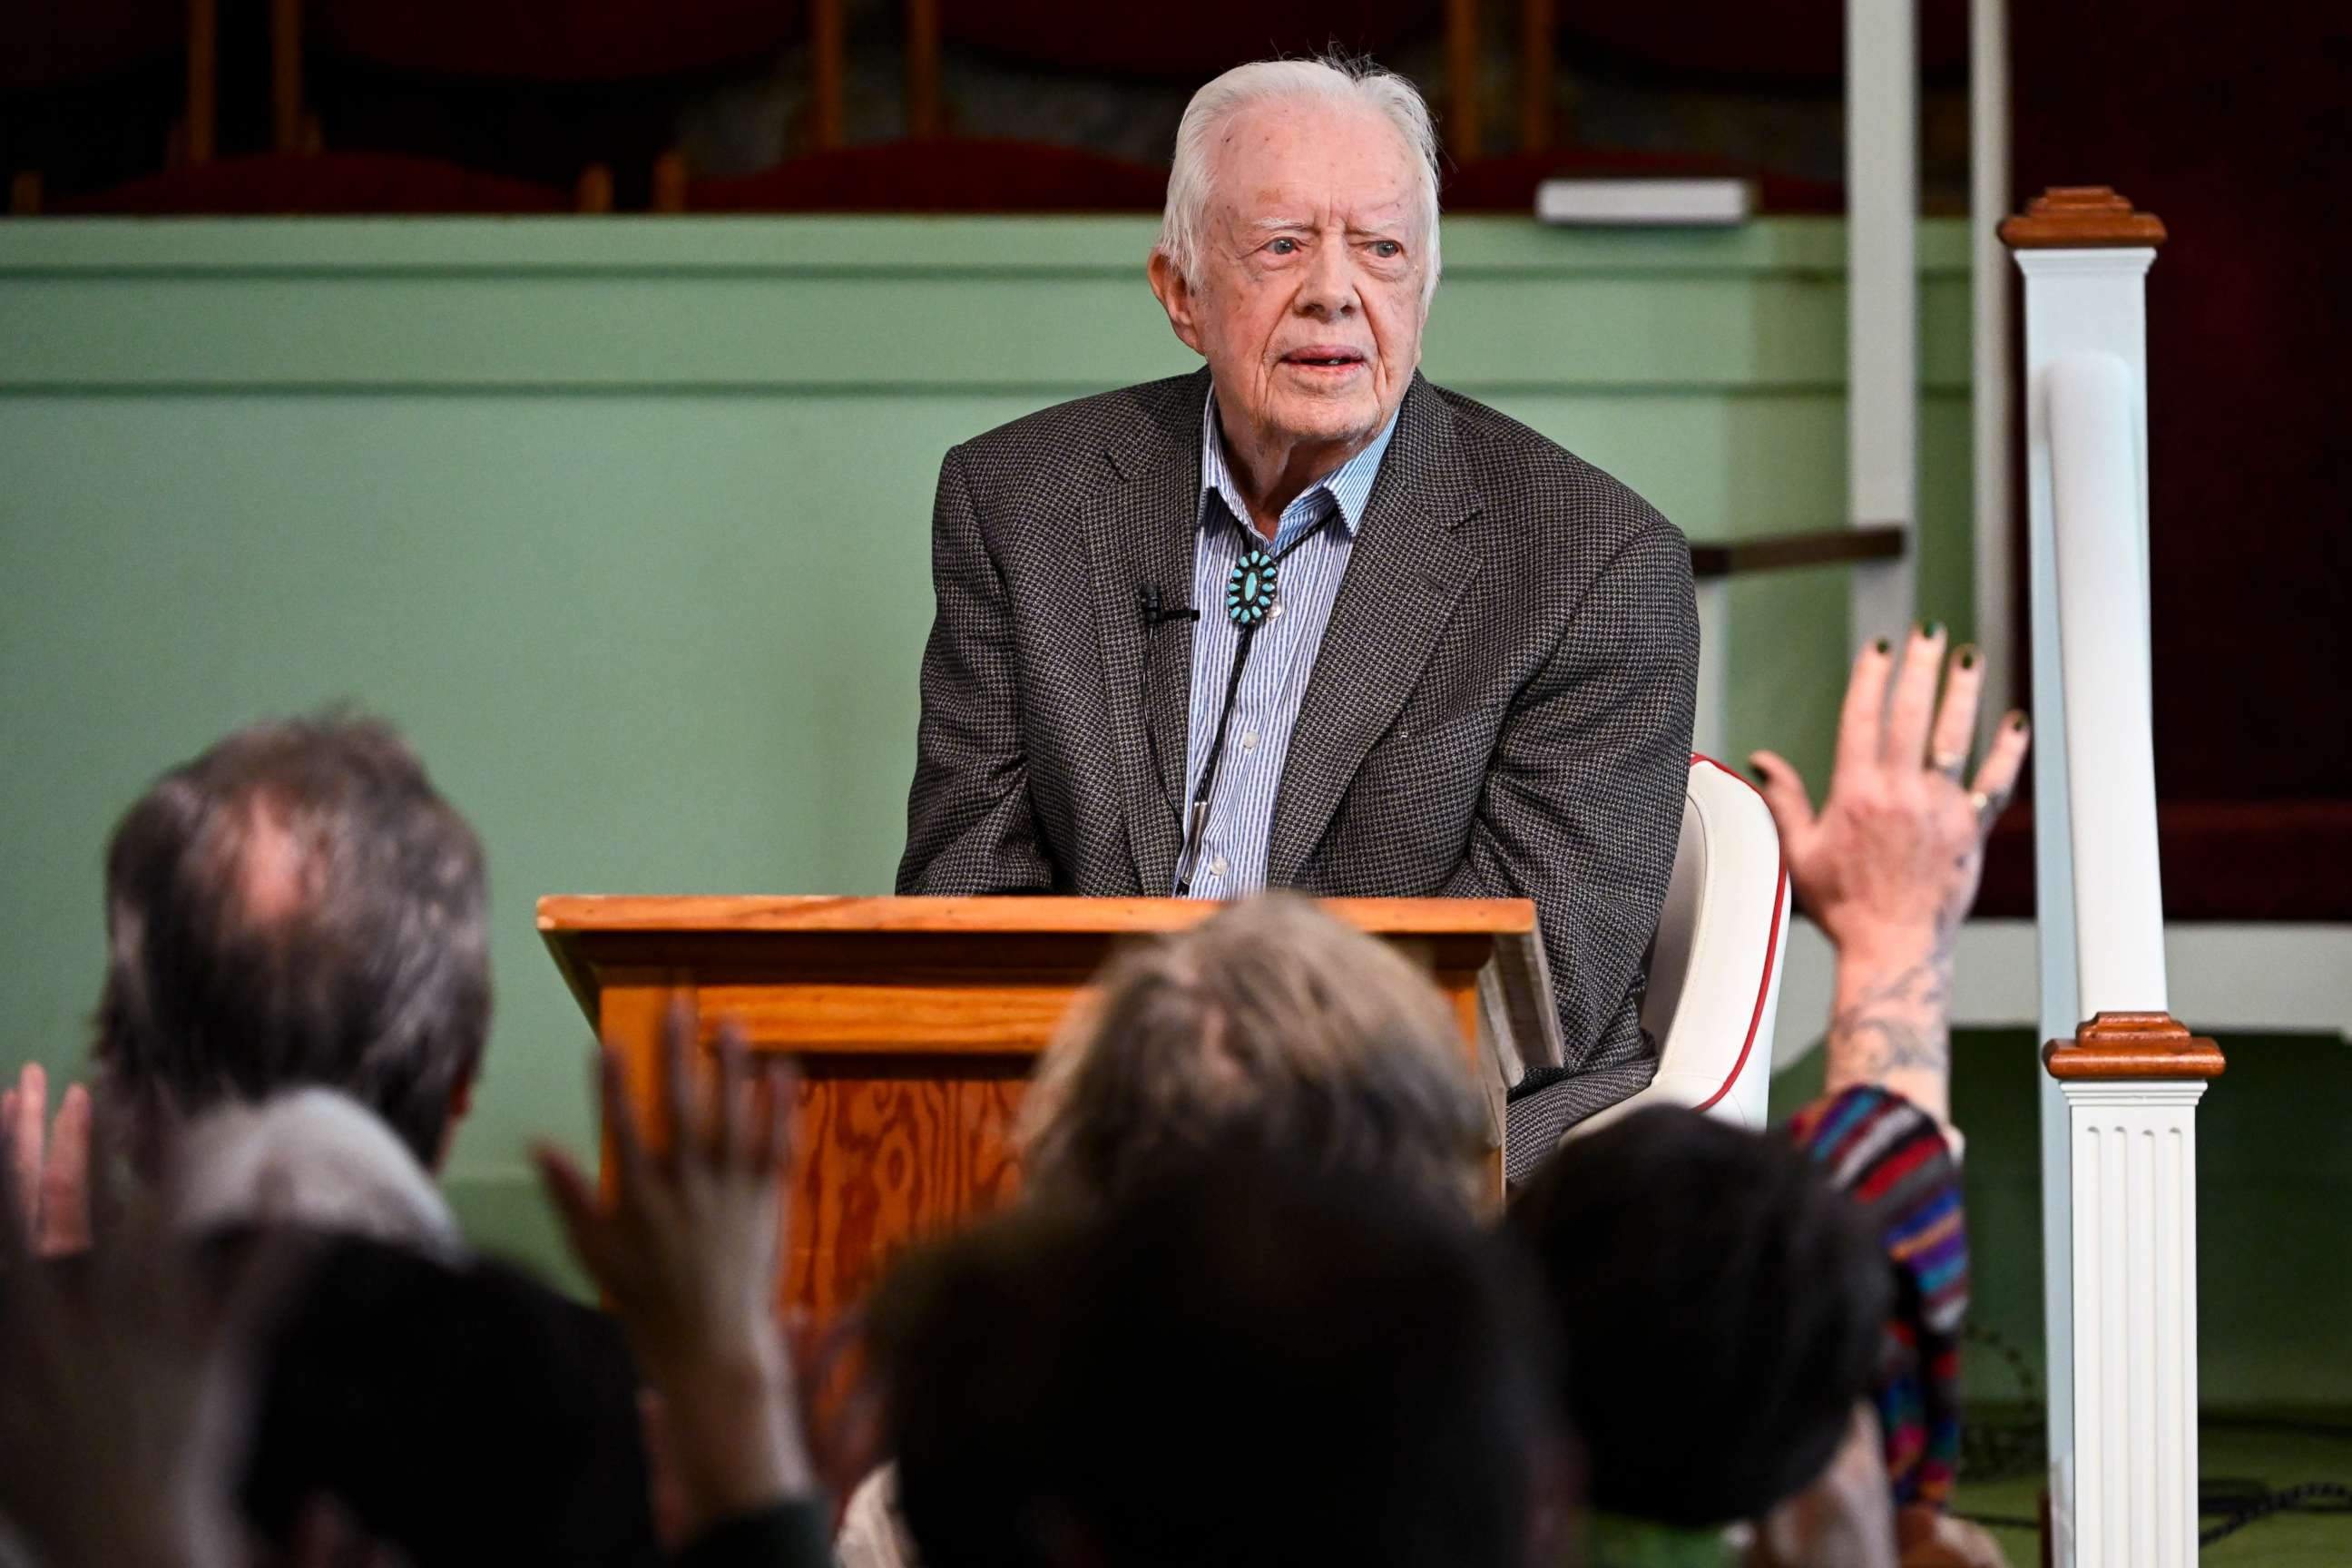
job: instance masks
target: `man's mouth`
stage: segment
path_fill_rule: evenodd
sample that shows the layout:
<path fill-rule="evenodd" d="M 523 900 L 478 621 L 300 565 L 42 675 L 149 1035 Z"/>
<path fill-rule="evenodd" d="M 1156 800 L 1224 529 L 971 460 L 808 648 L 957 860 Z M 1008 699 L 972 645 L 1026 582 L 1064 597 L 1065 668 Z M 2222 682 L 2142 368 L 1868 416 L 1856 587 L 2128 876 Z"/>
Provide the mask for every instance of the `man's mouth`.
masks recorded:
<path fill-rule="evenodd" d="M 1365 356 L 1360 351 L 1336 345 L 1312 345 L 1286 353 L 1283 358 L 1283 363 L 1306 368 L 1326 370 L 1341 370 L 1352 368 L 1365 363 Z"/>

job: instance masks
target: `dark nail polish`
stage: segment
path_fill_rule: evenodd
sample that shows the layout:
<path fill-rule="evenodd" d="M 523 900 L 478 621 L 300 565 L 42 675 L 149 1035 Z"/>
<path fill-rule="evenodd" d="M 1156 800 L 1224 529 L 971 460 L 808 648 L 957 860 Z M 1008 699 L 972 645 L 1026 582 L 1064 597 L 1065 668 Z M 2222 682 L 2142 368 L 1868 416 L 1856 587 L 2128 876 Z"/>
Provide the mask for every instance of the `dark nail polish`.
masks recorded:
<path fill-rule="evenodd" d="M 1760 783 L 1769 783 L 1769 775 L 1764 768 L 1752 763 L 1749 765 L 1749 773 Z"/>
<path fill-rule="evenodd" d="M 1958 653 L 1957 660 L 1958 668 L 1964 670 L 1973 668 L 1977 661 L 1977 651 L 1972 647 L 1965 647 Z"/>
<path fill-rule="evenodd" d="M 1877 639 L 1874 645 L 1875 651 L 1883 656 L 1890 651 L 1890 644 L 1888 639 L 1882 637 Z"/>
<path fill-rule="evenodd" d="M 1921 634 L 1923 637 L 1931 640 L 1937 638 L 1943 634 L 1943 626 L 1938 620 L 1927 623 Z"/>
<path fill-rule="evenodd" d="M 2012 730 L 2022 732 L 2027 730 L 2029 722 L 2027 715 L 2021 711 L 2011 715 L 2010 725 Z"/>

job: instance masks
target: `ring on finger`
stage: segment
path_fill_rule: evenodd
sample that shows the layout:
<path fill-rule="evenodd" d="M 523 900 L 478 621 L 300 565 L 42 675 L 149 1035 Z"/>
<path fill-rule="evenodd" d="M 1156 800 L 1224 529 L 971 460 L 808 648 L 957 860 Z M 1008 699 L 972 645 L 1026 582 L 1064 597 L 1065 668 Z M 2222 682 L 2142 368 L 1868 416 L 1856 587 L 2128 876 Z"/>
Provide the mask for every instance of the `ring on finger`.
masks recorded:
<path fill-rule="evenodd" d="M 1965 770 L 1969 755 L 1964 752 L 1939 754 L 1931 759 L 1933 770 L 1958 782 Z"/>
<path fill-rule="evenodd" d="M 1988 823 L 1994 817 L 1998 816 L 2001 803 L 1987 792 L 1979 789 L 1969 791 L 1968 797 L 1969 804 L 1980 824 Z"/>

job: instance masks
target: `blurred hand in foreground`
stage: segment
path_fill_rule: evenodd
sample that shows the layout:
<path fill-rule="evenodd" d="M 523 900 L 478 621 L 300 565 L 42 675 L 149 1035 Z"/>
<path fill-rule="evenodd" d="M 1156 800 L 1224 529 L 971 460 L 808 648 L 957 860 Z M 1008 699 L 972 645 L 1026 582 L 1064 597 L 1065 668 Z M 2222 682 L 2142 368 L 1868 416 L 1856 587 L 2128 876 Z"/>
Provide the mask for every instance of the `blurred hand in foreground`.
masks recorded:
<path fill-rule="evenodd" d="M 22 1068 L 16 1086 L 0 1091 L 0 1136 L 9 1142 L 8 1166 L 14 1187 L 14 1211 L 36 1257 L 60 1257 L 87 1249 L 91 1244 L 89 1194 L 92 1108 L 89 1091 L 80 1084 L 69 1085 L 61 1096 L 53 1125 L 47 1112 L 48 1087 L 46 1070 L 36 1062 Z"/>
<path fill-rule="evenodd" d="M 293 1251 L 268 1237 L 235 1261 L 226 1280 L 208 1274 L 197 1254 L 169 1242 L 146 1217 L 135 1215 L 86 1260 L 63 1265 L 37 1258 L 19 1223 L 28 1210 L 15 1192 L 14 1172 L 25 1167 L 12 1138 L 0 1131 L 9 1159 L 0 1162 L 0 1537 L 12 1531 L 43 1568 L 232 1568 L 246 1562 L 249 1546 L 234 1504 L 234 1485 L 247 1457 L 257 1394 L 251 1362 L 262 1325 L 294 1271 Z"/>
<path fill-rule="evenodd" d="M 715 1094 L 703 1094 L 688 1061 L 696 1036 L 695 1016 L 681 1005 L 666 1017 L 658 1063 L 666 1104 L 667 1148 L 649 1153 L 625 1094 L 618 1058 L 608 1050 L 600 1057 L 601 1097 L 614 1163 L 614 1203 L 603 1205 L 588 1175 L 561 1149 L 541 1145 L 534 1156 L 573 1251 L 626 1329 L 642 1370 L 661 1401 L 663 1442 L 683 1507 L 682 1525 L 688 1538 L 726 1519 L 813 1494 L 814 1483 L 776 1300 L 794 1079 L 782 1063 L 752 1072 L 741 1030 L 730 1021 L 719 1033 Z"/>

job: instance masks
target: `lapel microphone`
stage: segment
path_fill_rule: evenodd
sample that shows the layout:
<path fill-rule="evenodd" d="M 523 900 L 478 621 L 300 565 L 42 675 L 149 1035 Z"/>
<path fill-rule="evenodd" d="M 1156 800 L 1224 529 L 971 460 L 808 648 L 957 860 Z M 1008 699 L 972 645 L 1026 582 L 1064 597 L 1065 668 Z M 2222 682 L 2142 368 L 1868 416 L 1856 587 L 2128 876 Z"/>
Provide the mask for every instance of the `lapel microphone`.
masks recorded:
<path fill-rule="evenodd" d="M 1186 606 L 1166 607 L 1162 589 L 1155 584 L 1139 586 L 1138 591 L 1142 623 L 1148 629 L 1168 621 L 1180 620 L 1199 621 L 1200 611 Z"/>

